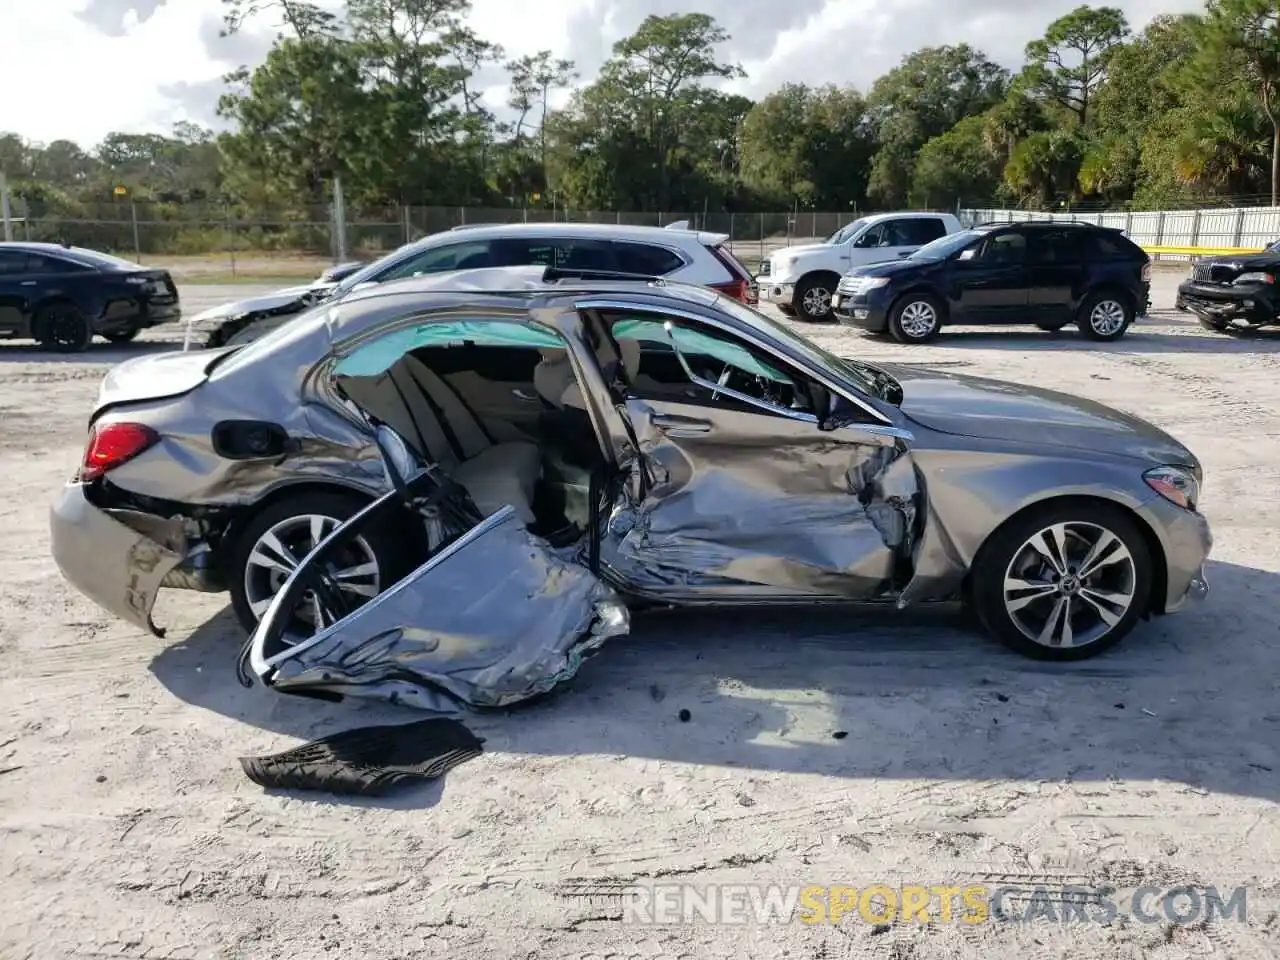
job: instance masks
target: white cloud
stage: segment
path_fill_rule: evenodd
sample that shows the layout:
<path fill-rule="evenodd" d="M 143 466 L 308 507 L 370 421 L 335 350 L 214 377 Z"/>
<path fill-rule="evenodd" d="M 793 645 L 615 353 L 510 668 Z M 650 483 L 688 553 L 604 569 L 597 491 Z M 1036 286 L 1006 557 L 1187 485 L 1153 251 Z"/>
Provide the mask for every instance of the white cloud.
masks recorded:
<path fill-rule="evenodd" d="M 260 59 L 270 42 L 271 25 L 264 23 L 241 35 L 220 38 L 222 0 L 0 0 L 0 35 L 5 38 L 5 93 L 0 98 L 0 131 L 12 131 L 39 142 L 65 138 L 92 145 L 110 131 L 167 132 L 177 120 L 211 123 L 222 76 L 231 68 Z M 706 0 L 697 8 L 714 16 L 735 37 L 723 54 L 745 65 L 750 78 L 733 86 L 747 94 L 759 95 L 786 81 L 852 83 L 864 88 L 907 53 L 923 45 L 969 42 L 1010 67 L 1018 66 L 1024 44 L 1081 0 L 789 0 Z M 646 14 L 671 12 L 671 0 L 475 0 L 470 23 L 477 32 L 515 56 L 547 49 L 576 60 L 583 75 L 590 78 L 615 41 L 632 32 Z M 1202 0 L 1118 0 L 1136 30 L 1158 13 L 1200 9 Z M 499 107 L 505 98 L 500 71 L 481 78 L 488 103 Z"/>

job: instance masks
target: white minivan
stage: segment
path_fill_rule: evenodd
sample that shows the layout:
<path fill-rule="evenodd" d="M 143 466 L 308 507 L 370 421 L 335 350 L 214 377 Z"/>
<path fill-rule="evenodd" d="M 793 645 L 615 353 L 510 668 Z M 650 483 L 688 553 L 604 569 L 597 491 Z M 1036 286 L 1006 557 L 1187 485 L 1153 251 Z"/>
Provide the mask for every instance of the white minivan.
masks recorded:
<path fill-rule="evenodd" d="M 873 215 L 855 220 L 817 244 L 789 247 L 776 251 L 762 265 L 758 280 L 760 301 L 773 303 L 785 314 L 811 321 L 832 320 L 830 300 L 841 276 L 854 267 L 907 256 L 928 243 L 964 228 L 953 214 L 926 212 L 897 212 Z"/>

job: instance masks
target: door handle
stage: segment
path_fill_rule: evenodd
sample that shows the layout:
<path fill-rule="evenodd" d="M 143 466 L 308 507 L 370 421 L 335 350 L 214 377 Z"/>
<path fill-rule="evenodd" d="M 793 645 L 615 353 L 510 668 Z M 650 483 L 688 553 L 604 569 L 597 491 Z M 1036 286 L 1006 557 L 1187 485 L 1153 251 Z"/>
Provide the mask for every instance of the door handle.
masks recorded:
<path fill-rule="evenodd" d="M 539 397 L 527 393 L 517 388 L 512 390 L 512 394 L 518 399 L 525 402 L 535 403 L 539 402 Z"/>
<path fill-rule="evenodd" d="M 672 415 L 655 414 L 650 418 L 653 426 L 671 436 L 690 436 L 708 433 L 712 428 L 711 421 Z"/>
<path fill-rule="evenodd" d="M 36 286 L 38 281 L 32 281 L 24 281 L 20 282 L 20 286 L 28 287 L 29 286 Z"/>

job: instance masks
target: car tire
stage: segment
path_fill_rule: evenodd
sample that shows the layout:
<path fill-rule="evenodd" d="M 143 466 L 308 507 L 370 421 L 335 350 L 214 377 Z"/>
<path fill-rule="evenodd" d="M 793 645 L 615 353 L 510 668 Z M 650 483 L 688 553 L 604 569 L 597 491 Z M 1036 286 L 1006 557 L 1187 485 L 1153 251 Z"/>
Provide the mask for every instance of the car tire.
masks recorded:
<path fill-rule="evenodd" d="M 40 309 L 32 323 L 32 334 L 43 349 L 61 353 L 74 353 L 86 351 L 92 341 L 93 331 L 91 322 L 78 307 L 68 301 L 48 305 Z"/>
<path fill-rule="evenodd" d="M 831 297 L 839 281 L 833 274 L 829 276 L 820 274 L 803 280 L 797 287 L 792 305 L 800 318 L 809 322 L 826 322 L 832 319 Z"/>
<path fill-rule="evenodd" d="M 102 333 L 103 338 L 114 344 L 121 344 L 133 341 L 141 333 L 141 328 L 137 327 L 130 327 L 125 329 Z"/>
<path fill-rule="evenodd" d="M 1121 641 L 1147 612 L 1154 578 L 1154 560 L 1136 520 L 1119 506 L 1089 501 L 1048 503 L 1017 515 L 991 535 L 974 560 L 970 579 L 974 609 L 988 633 L 1021 654 L 1038 660 L 1071 661 L 1094 657 Z M 1065 563 L 1061 554 L 1060 544 L 1066 544 Z M 1069 630 L 1063 630 L 1063 610 Z M 1080 575 L 1086 560 L 1090 568 Z M 1090 560 L 1093 549 L 1102 551 Z M 1015 582 L 1029 585 L 1017 589 Z"/>
<path fill-rule="evenodd" d="M 311 518 L 322 518 L 322 537 L 367 505 L 367 501 L 356 495 L 333 491 L 310 491 L 276 501 L 250 518 L 235 534 L 227 559 L 226 574 L 235 615 L 246 632 L 253 632 L 266 606 L 262 604 L 276 594 L 288 578 L 284 571 L 271 569 L 255 557 L 255 550 L 270 536 L 285 545 L 298 561 L 312 547 Z M 352 567 L 373 562 L 378 566 L 372 575 L 352 579 L 356 586 L 380 591 L 412 570 L 422 555 L 420 542 L 389 525 L 367 529 L 353 548 Z"/>
<path fill-rule="evenodd" d="M 888 330 L 895 341 L 906 344 L 916 344 L 928 342 L 937 336 L 941 328 L 944 309 L 942 303 L 934 296 L 924 293 L 906 294 L 891 309 L 888 321 Z"/>
<path fill-rule="evenodd" d="M 1101 342 L 1113 342 L 1123 337 L 1135 316 L 1133 305 L 1128 296 L 1111 290 L 1100 290 L 1087 296 L 1081 306 L 1076 323 L 1081 334 L 1088 339 Z"/>

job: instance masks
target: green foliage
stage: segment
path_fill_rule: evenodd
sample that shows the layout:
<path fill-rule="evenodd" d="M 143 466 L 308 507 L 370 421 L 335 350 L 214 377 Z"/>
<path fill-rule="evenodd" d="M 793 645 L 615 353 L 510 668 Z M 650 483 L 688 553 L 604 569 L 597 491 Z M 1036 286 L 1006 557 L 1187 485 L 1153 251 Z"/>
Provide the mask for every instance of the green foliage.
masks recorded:
<path fill-rule="evenodd" d="M 511 206 L 579 212 L 617 210 L 672 214 L 770 209 L 852 212 L 873 207 L 1088 203 L 1118 207 L 1182 204 L 1274 189 L 1280 177 L 1280 5 L 1274 0 L 1207 0 L 1201 14 L 1158 16 L 1134 37 L 1118 8 L 1081 6 L 1055 21 L 1026 48 L 1026 63 L 1014 77 L 978 50 L 964 44 L 917 49 L 863 93 L 851 88 L 787 84 L 755 101 L 727 92 L 744 71 L 724 55 L 728 34 L 703 12 L 648 17 L 616 46 L 596 76 L 580 80 L 574 64 L 547 51 L 512 58 L 469 28 L 470 0 L 223 0 L 227 33 L 249 22 L 278 31 L 265 62 L 230 74 L 220 108 L 233 130 L 220 134 L 182 123 L 169 135 L 114 132 L 94 147 L 63 141 L 40 145 L 0 132 L 0 166 L 24 212 L 39 220 L 120 221 L 127 226 L 131 201 L 146 205 L 145 248 L 193 252 L 211 245 L 325 246 L 324 225 L 335 178 L 341 177 L 350 215 L 376 220 L 401 206 Z M 476 77 L 498 63 L 507 73 L 506 110 L 493 110 Z M 368 227 L 353 242 L 377 247 L 396 242 L 399 214 L 392 212 L 396 228 Z M 210 225 L 197 229 L 179 222 L 195 208 Z M 215 224 L 251 219 L 260 224 L 230 232 Z"/>

